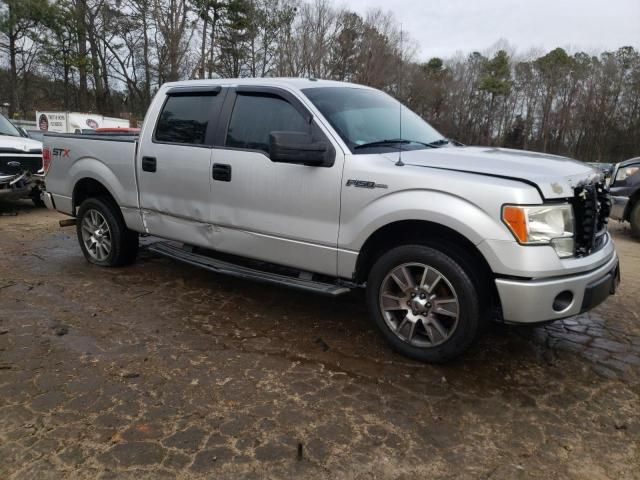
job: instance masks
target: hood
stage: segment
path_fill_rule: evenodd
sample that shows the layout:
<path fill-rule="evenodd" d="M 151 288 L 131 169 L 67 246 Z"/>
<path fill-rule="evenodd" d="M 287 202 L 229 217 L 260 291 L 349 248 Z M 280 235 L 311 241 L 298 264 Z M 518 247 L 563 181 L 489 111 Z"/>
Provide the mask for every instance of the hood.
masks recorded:
<path fill-rule="evenodd" d="M 436 149 L 405 151 L 401 154 L 403 163 L 409 165 L 474 173 L 518 180 L 535 185 L 546 199 L 565 198 L 573 196 L 573 189 L 578 185 L 602 180 L 603 175 L 584 163 L 566 157 L 526 151 L 491 147 L 445 147 Z"/>
<path fill-rule="evenodd" d="M 42 150 L 42 142 L 25 137 L 21 137 L 4 135 L 0 135 L 0 153 L 3 153 L 3 150 L 16 150 L 20 153 L 31 153 L 32 150 Z"/>

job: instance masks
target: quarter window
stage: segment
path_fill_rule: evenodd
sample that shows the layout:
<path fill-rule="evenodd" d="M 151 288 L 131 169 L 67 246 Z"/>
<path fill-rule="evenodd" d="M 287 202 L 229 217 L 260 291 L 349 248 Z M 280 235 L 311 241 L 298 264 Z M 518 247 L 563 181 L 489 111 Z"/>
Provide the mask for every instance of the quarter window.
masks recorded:
<path fill-rule="evenodd" d="M 278 131 L 301 132 L 306 133 L 310 132 L 310 126 L 302 115 L 288 102 L 278 97 L 270 95 L 249 95 L 239 94 L 236 99 L 229 125 L 226 140 L 226 146 L 231 147 L 258 150 L 268 153 L 269 149 L 269 137 L 271 132 Z"/>
<path fill-rule="evenodd" d="M 210 120 L 215 111 L 219 111 L 221 104 L 221 96 L 211 95 L 195 94 L 191 95 L 180 95 L 168 97 L 160 115 L 155 134 L 155 140 L 159 142 L 199 145 L 205 144 L 206 131 Z"/>

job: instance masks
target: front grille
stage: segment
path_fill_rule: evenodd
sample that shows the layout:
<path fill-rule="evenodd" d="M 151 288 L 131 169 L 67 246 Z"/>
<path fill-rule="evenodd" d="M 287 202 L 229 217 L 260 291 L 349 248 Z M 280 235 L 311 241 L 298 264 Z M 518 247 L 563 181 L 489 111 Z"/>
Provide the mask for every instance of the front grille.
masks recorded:
<path fill-rule="evenodd" d="M 42 169 L 42 156 L 37 154 L 24 154 L 22 155 L 12 155 L 0 156 L 0 173 L 9 174 L 16 174 L 21 173 L 24 171 L 28 171 L 33 174 L 37 173 L 38 171 Z"/>
<path fill-rule="evenodd" d="M 609 192 L 604 183 L 595 183 L 595 184 L 577 187 L 574 191 L 573 203 L 576 224 L 575 243 L 575 255 L 578 257 L 586 256 L 596 251 L 604 245 L 606 238 L 607 226 L 609 215 L 611 211 L 611 201 Z"/>

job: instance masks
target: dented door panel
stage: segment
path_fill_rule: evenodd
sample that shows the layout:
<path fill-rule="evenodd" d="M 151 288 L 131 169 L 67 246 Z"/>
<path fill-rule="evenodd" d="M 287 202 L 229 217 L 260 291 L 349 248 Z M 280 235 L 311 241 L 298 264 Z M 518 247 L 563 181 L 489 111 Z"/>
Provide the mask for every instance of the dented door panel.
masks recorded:
<path fill-rule="evenodd" d="M 140 203 L 146 233 L 208 247 L 213 247 L 202 232 L 210 219 L 211 187 L 211 159 L 213 136 L 224 94 L 223 90 L 208 91 L 184 89 L 167 95 L 162 102 L 154 102 L 148 116 L 159 119 L 149 126 L 145 123 L 141 144 L 136 161 L 136 169 L 139 187 Z"/>

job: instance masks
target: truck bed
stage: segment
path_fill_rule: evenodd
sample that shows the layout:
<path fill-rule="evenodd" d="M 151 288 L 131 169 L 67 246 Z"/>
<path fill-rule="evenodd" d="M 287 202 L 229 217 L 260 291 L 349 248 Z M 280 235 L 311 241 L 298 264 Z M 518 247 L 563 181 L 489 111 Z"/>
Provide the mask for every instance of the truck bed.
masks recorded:
<path fill-rule="evenodd" d="M 138 204 L 135 159 L 138 134 L 60 134 L 46 133 L 43 140 L 43 148 L 51 152 L 51 162 L 45 178 L 47 192 L 51 194 L 57 209 L 71 215 L 75 213 L 73 207 L 74 186 L 82 179 L 93 179 L 104 185 L 122 208 L 137 208 Z"/>
<path fill-rule="evenodd" d="M 94 140 L 115 141 L 134 142 L 138 139 L 139 135 L 138 133 L 125 133 L 107 132 L 88 134 L 66 133 L 60 133 L 46 132 L 43 137 L 60 138 L 66 138 L 83 139 Z"/>

